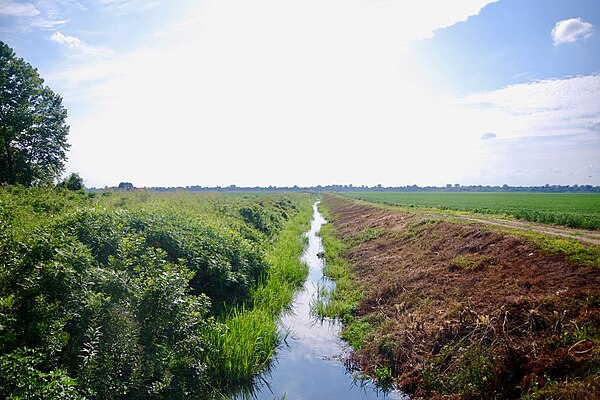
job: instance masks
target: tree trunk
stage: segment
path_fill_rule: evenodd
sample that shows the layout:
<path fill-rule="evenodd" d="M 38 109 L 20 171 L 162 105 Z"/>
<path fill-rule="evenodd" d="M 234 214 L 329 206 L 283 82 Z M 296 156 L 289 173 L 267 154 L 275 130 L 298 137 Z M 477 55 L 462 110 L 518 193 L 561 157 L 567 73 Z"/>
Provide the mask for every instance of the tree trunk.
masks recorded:
<path fill-rule="evenodd" d="M 7 166 L 8 172 L 8 176 L 7 183 L 11 184 L 15 183 L 15 168 L 14 163 L 12 157 L 12 151 L 10 145 L 10 141 L 8 137 L 7 127 L 5 125 L 3 128 L 3 139 L 6 155 Z"/>

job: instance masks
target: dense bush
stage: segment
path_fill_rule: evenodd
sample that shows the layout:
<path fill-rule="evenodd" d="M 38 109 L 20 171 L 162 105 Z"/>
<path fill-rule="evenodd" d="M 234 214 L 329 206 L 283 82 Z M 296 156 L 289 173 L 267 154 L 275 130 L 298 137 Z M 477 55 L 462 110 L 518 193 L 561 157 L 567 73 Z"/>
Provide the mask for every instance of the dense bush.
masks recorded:
<path fill-rule="evenodd" d="M 205 340 L 206 333 L 221 329 L 214 318 L 227 308 L 244 301 L 269 268 L 263 253 L 267 241 L 279 231 L 288 216 L 295 213 L 296 205 L 282 195 L 265 197 L 259 205 L 255 199 L 230 196 L 210 199 L 219 207 L 209 206 L 209 200 L 196 196 L 166 198 L 156 195 L 131 193 L 96 196 L 66 191 L 4 187 L 0 192 L 0 392 L 13 397 L 35 397 L 42 393 L 53 398 L 183 398 L 189 395 L 207 393 L 210 374 L 204 361 L 211 349 Z M 257 224 L 257 220 L 244 217 L 249 208 L 268 225 Z"/>

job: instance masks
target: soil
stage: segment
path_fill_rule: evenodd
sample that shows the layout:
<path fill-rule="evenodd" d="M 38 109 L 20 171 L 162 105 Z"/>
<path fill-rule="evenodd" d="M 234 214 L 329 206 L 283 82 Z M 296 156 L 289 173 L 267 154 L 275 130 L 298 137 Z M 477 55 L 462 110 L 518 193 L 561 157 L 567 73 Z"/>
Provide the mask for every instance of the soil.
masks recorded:
<path fill-rule="evenodd" d="M 350 245 L 345 254 L 363 297 L 355 312 L 355 320 L 369 322 L 374 329 L 362 348 L 356 352 L 355 358 L 367 372 L 374 373 L 383 366 L 389 367 L 400 386 L 416 398 L 517 398 L 526 395 L 538 398 L 600 398 L 600 266 L 579 265 L 560 255 L 548 254 L 524 237 L 500 231 L 487 219 L 465 223 L 453 219 L 401 211 L 354 201 L 337 196 L 323 196 L 331 211 L 333 224 L 342 240 Z"/>

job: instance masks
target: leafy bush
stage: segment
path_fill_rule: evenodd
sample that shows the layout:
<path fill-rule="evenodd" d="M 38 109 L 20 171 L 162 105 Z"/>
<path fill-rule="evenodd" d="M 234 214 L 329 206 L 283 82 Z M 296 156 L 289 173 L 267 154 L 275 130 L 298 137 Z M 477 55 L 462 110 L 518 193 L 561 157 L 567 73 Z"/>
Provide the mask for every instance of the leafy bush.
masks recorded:
<path fill-rule="evenodd" d="M 36 398 L 41 393 L 52 398 L 182 398 L 207 394 L 213 390 L 211 380 L 218 368 L 206 362 L 214 348 L 206 339 L 223 328 L 214 318 L 237 304 L 244 304 L 270 268 L 263 250 L 283 225 L 282 209 L 273 205 L 282 200 L 266 198 L 263 205 L 256 206 L 256 199 L 224 198 L 214 200 L 189 196 L 173 198 L 134 192 L 93 196 L 80 192 L 2 187 L 0 191 L 0 383 L 0 392 L 12 398 Z M 267 234 L 247 225 L 239 210 L 256 207 L 264 221 L 272 221 Z M 292 201 L 284 211 L 292 216 L 295 212 Z M 220 208 L 231 210 L 221 215 Z M 274 218 L 267 217 L 272 209 Z M 219 362 L 230 363 L 230 358 Z"/>

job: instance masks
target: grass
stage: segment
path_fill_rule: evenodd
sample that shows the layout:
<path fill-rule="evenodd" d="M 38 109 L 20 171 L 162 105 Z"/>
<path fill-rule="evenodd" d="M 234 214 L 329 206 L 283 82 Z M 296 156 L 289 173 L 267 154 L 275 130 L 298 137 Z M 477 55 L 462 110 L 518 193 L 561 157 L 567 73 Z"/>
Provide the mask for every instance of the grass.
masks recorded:
<path fill-rule="evenodd" d="M 466 398 L 469 398 L 480 395 L 488 384 L 493 378 L 493 369 L 494 361 L 490 351 L 484 346 L 467 346 L 463 347 L 459 346 L 454 343 L 450 343 L 443 347 L 439 353 L 433 358 L 425 368 L 423 372 L 424 383 L 426 388 L 441 394 L 448 394 L 459 393 Z"/>
<path fill-rule="evenodd" d="M 561 193 L 557 194 L 543 193 L 476 193 L 416 192 L 412 193 L 400 192 L 359 192 L 345 194 L 350 197 L 367 201 L 407 207 L 418 207 L 474 213 L 491 214 L 549 224 L 561 225 L 569 227 L 595 230 L 600 229 L 600 194 Z"/>
<path fill-rule="evenodd" d="M 600 246 L 596 245 L 585 245 L 575 239 L 560 238 L 530 231 L 525 231 L 498 227 L 497 230 L 526 238 L 544 253 L 548 255 L 560 255 L 578 264 L 591 266 L 600 267 Z"/>
<path fill-rule="evenodd" d="M 248 302 L 242 306 L 233 308 L 220 320 L 221 328 L 207 333 L 208 341 L 219 357 L 206 360 L 210 369 L 214 371 L 214 378 L 215 387 L 231 387 L 239 383 L 248 383 L 258 374 L 264 371 L 281 341 L 282 335 L 277 326 L 277 320 L 281 312 L 290 305 L 294 293 L 303 283 L 308 272 L 307 266 L 301 263 L 300 258 L 306 244 L 304 233 L 308 230 L 312 213 L 312 198 L 307 198 L 301 204 L 299 214 L 287 224 L 272 247 L 267 252 L 267 259 L 269 267 L 266 277 L 251 293 Z"/>
<path fill-rule="evenodd" d="M 276 321 L 271 313 L 265 310 L 258 308 L 251 310 L 246 310 L 242 307 L 235 307 L 222 322 L 218 329 L 213 328 L 205 333 L 206 339 L 217 356 L 209 358 L 206 362 L 209 369 L 214 372 L 212 383 L 216 388 L 228 387 L 242 381 L 247 381 L 264 369 L 274 353 L 279 343 L 279 336 Z"/>
<path fill-rule="evenodd" d="M 323 270 L 324 275 L 335 281 L 335 287 L 330 289 L 322 289 L 319 298 L 313 306 L 313 312 L 320 317 L 340 318 L 344 324 L 341 336 L 346 341 L 355 349 L 360 349 L 365 342 L 370 339 L 372 330 L 371 322 L 355 318 L 354 313 L 362 295 L 354 281 L 348 264 L 342 256 L 349 245 L 337 238 L 335 227 L 331 224 L 324 224 L 319 232 L 326 250 L 325 257 L 326 261 Z M 352 242 L 356 243 L 372 239 L 381 233 L 377 230 L 370 230 L 353 238 Z M 329 209 L 325 204 L 321 203 L 318 208 L 327 220 L 331 220 Z"/>
<path fill-rule="evenodd" d="M 353 282 L 351 272 L 347 263 L 343 258 L 343 254 L 348 245 L 337 238 L 335 229 L 332 224 L 326 224 L 321 227 L 320 234 L 325 250 L 325 264 L 323 268 L 323 275 L 335 281 L 335 287 L 330 289 L 324 288 L 321 289 L 320 297 L 313 306 L 314 313 L 322 318 L 329 317 L 339 317 L 346 323 L 350 322 L 353 318 L 352 313 L 360 299 L 360 293 Z M 318 208 L 324 216 L 326 220 L 330 220 L 331 216 L 327 207 L 321 203 Z"/>

